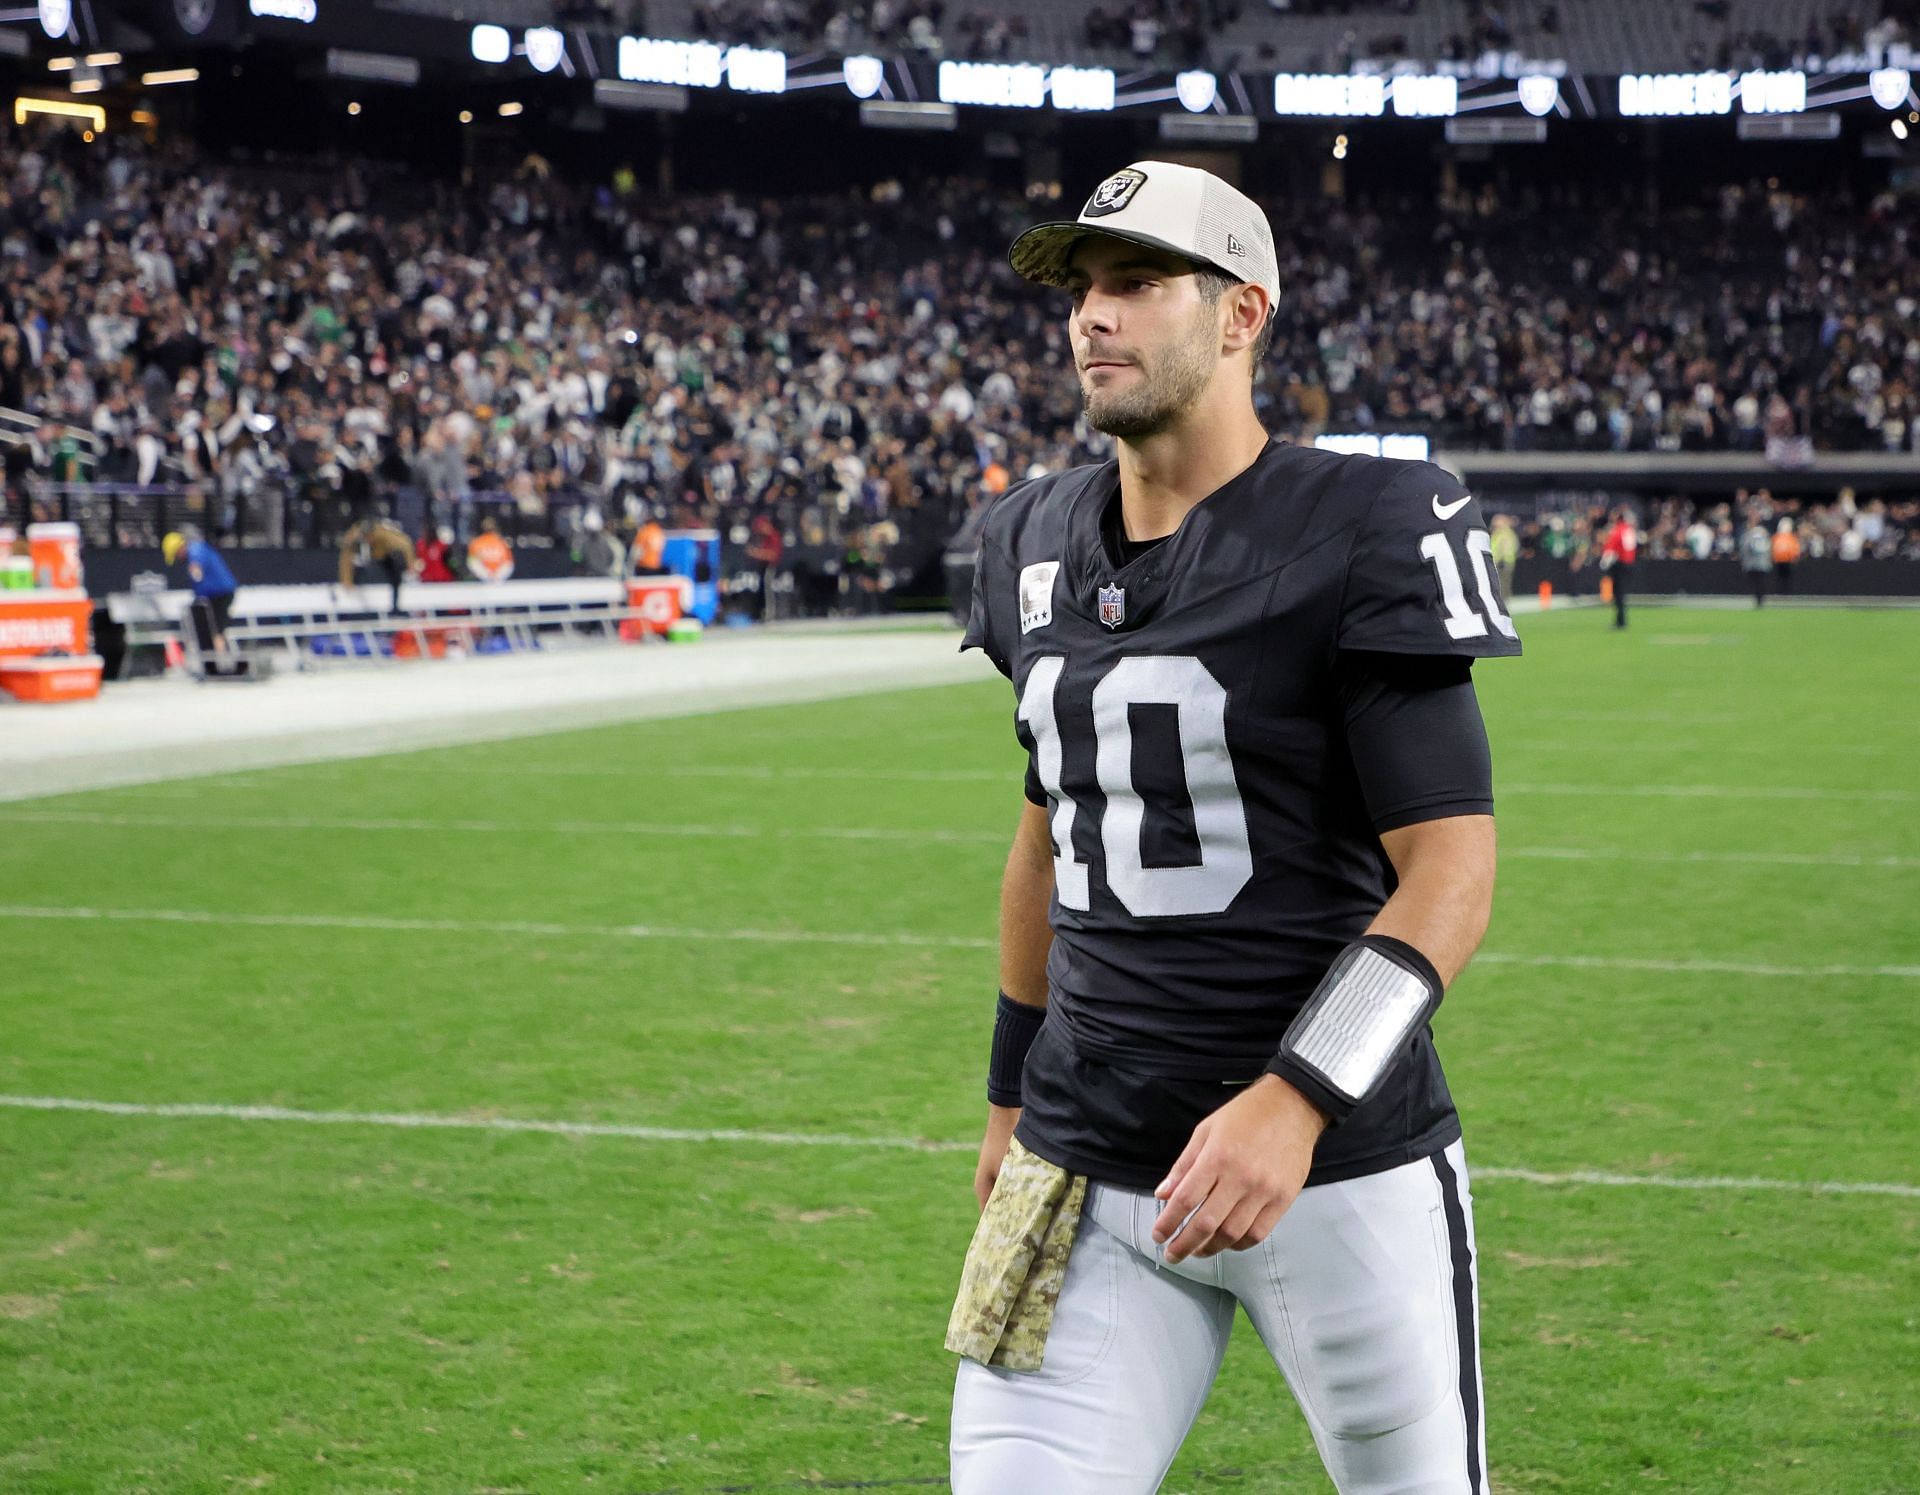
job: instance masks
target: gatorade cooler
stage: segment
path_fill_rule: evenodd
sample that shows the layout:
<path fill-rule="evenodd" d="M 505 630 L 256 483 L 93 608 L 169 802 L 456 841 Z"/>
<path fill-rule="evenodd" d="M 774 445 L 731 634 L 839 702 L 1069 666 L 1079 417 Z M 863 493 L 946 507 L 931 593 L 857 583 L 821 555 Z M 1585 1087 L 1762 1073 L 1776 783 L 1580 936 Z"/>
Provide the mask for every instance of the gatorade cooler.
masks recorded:
<path fill-rule="evenodd" d="M 81 544 L 79 526 L 69 522 L 48 522 L 29 525 L 27 531 L 31 559 L 37 586 L 49 589 L 70 590 L 82 587 Z"/>
<path fill-rule="evenodd" d="M 33 590 L 35 583 L 33 560 L 25 556 L 6 556 L 0 553 L 0 590 L 13 591 Z"/>
<path fill-rule="evenodd" d="M 99 695 L 104 661 L 97 655 L 76 656 L 52 656 L 0 660 L 0 689 L 22 702 L 51 703 L 92 699 Z"/>
<path fill-rule="evenodd" d="M 686 578 L 669 574 L 631 577 L 627 583 L 628 605 L 635 615 L 623 621 L 620 629 L 621 637 L 630 642 L 641 638 L 666 636 L 682 616 L 690 584 Z"/>

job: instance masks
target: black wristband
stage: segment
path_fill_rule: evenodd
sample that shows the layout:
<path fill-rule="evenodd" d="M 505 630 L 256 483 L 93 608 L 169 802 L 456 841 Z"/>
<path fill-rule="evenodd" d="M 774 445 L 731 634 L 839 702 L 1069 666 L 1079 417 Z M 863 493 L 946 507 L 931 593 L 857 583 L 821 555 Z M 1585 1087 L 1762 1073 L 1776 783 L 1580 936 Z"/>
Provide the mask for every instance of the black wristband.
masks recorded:
<path fill-rule="evenodd" d="M 1018 1002 L 1001 992 L 998 997 L 991 1047 L 987 1093 L 991 1104 L 1004 1107 L 1019 1107 L 1022 1103 L 1022 1075 L 1027 1054 L 1046 1017 L 1046 1008 Z"/>

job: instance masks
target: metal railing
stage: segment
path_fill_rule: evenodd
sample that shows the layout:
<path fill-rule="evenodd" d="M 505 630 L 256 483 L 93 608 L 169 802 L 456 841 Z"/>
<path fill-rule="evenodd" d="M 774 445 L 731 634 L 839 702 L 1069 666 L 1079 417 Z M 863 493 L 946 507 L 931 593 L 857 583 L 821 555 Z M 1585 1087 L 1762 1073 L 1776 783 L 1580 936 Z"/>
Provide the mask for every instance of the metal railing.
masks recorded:
<path fill-rule="evenodd" d="M 209 485 L 179 484 L 59 483 L 30 480 L 0 493 L 0 522 L 22 530 L 30 522 L 59 521 L 79 524 L 84 548 L 98 550 L 157 548 L 164 534 L 190 526 L 223 548 L 336 549 L 347 529 L 370 513 L 387 514 L 413 535 L 446 524 L 463 544 L 489 519 L 515 544 L 549 545 L 572 538 L 577 510 L 596 501 L 591 495 L 574 491 L 550 496 L 538 510 L 523 510 L 510 493 L 482 490 L 455 497 L 436 497 L 411 486 L 379 490 L 357 503 L 331 491 L 269 483 L 244 493 L 222 493 Z"/>

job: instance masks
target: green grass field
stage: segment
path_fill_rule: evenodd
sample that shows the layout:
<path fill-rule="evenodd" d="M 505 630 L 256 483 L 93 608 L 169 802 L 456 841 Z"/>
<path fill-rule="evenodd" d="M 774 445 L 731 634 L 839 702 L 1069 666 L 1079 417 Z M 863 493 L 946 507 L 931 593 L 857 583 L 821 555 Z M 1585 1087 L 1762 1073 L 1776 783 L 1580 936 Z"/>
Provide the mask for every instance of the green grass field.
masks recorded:
<path fill-rule="evenodd" d="M 999 681 L 0 805 L 0 1092 L 12 1096 L 739 1131 L 826 1140 L 563 1134 L 0 1108 L 0 1492 L 685 1491 L 943 1487 L 951 1361 L 939 1344 L 974 1210 L 969 1192 L 993 991 L 996 881 L 1021 798 L 1009 692 Z M 1503 863 L 1492 932 L 1437 1023 L 1477 1175 L 1491 1465 L 1498 1491 L 1914 1492 L 1920 1474 L 1920 617 L 1902 613 L 1666 611 L 1616 637 L 1593 611 L 1523 619 L 1527 657 L 1477 672 L 1494 743 Z M 1327 1490 L 1292 1403 L 1244 1323 L 1214 1396 L 1166 1488 L 1174 1492 Z M 1613 1182 L 1523 1179 L 1499 1170 L 1619 1175 Z"/>

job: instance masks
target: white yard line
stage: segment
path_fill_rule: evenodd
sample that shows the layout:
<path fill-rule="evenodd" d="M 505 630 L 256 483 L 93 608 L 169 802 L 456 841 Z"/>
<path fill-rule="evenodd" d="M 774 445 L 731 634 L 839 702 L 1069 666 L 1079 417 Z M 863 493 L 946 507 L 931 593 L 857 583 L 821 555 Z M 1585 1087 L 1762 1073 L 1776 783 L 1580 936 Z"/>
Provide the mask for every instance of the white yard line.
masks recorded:
<path fill-rule="evenodd" d="M 0 807 L 0 823 L 171 829 L 208 829 L 335 832 L 505 834 L 520 837 L 537 834 L 648 836 L 693 839 L 825 840 L 1005 846 L 1009 833 L 998 830 L 972 832 L 930 828 L 837 826 L 809 827 L 771 827 L 598 820 L 512 821 L 482 819 L 250 816 L 175 813 L 18 810 Z M 1641 861 L 1655 863 L 1805 866 L 1892 869 L 1920 867 L 1920 858 L 1867 854 L 1718 851 L 1668 852 L 1611 848 L 1502 846 L 1501 855 L 1520 859 Z"/>
<path fill-rule="evenodd" d="M 165 923 L 221 927 L 344 929 L 384 932 L 430 932 L 484 935 L 513 934 L 541 937 L 808 944 L 983 950 L 997 949 L 995 938 L 889 932 L 704 927 L 636 924 L 614 925 L 515 920 L 475 920 L 313 913 L 255 913 L 176 909 L 137 909 L 0 904 L 0 920 Z M 1723 973 L 1792 978 L 1835 977 L 1920 979 L 1920 965 L 1846 964 L 1792 965 L 1709 959 L 1666 959 L 1480 951 L 1474 958 L 1478 963 L 1676 973 Z"/>
<path fill-rule="evenodd" d="M 1920 867 L 1920 857 L 1842 853 L 1817 853 L 1718 851 L 1667 852 L 1611 848 L 1536 847 L 1501 844 L 1498 854 L 1503 858 L 1558 860 L 1609 860 L 1680 864 L 1717 864 L 1840 867 L 1891 869 Z"/>
<path fill-rule="evenodd" d="M 1920 798 L 1920 792 L 1901 789 L 1855 789 L 1818 786 L 1681 784 L 1592 785 L 1588 784 L 1515 784 L 1502 781 L 1496 784 L 1496 796 L 1512 795 L 1683 798 L 1776 799 L 1788 800 L 1853 801 L 1908 803 Z"/>
<path fill-rule="evenodd" d="M 117 909 L 0 905 L 0 919 L 171 923 L 211 926 L 363 930 L 377 932 L 414 932 L 527 935 L 537 937 L 599 937 L 646 940 L 824 944 L 864 946 L 963 949 L 995 949 L 998 942 L 990 938 L 899 933 L 837 932 L 643 925 L 601 925 L 515 920 L 472 920 L 324 914 L 259 914 L 171 909 Z"/>
<path fill-rule="evenodd" d="M 977 1141 L 819 1133 L 796 1133 L 734 1128 L 703 1129 L 463 1115 L 298 1110 L 282 1107 L 184 1103 L 131 1103 L 78 1098 L 0 1095 L 0 1108 L 172 1119 L 207 1119 L 409 1129 L 434 1129 L 550 1134 L 666 1142 L 752 1144 L 785 1147 L 814 1147 L 971 1154 L 977 1150 Z M 1565 1186 L 1636 1187 L 1688 1190 L 1794 1192 L 1920 1198 L 1920 1186 L 1899 1183 L 1726 1177 L 1686 1177 L 1626 1174 L 1586 1170 L 1559 1172 L 1475 1165 L 1469 1171 L 1475 1181 L 1506 1181 Z"/>
<path fill-rule="evenodd" d="M 991 845 L 1004 848 L 1011 838 L 1008 831 L 975 832 L 899 827 L 763 827 L 598 820 L 569 820 L 526 822 L 476 819 L 372 818 L 341 818 L 10 810 L 0 808 L 0 822 L 155 828 L 430 833 L 605 835 L 758 840 L 832 840 Z"/>

